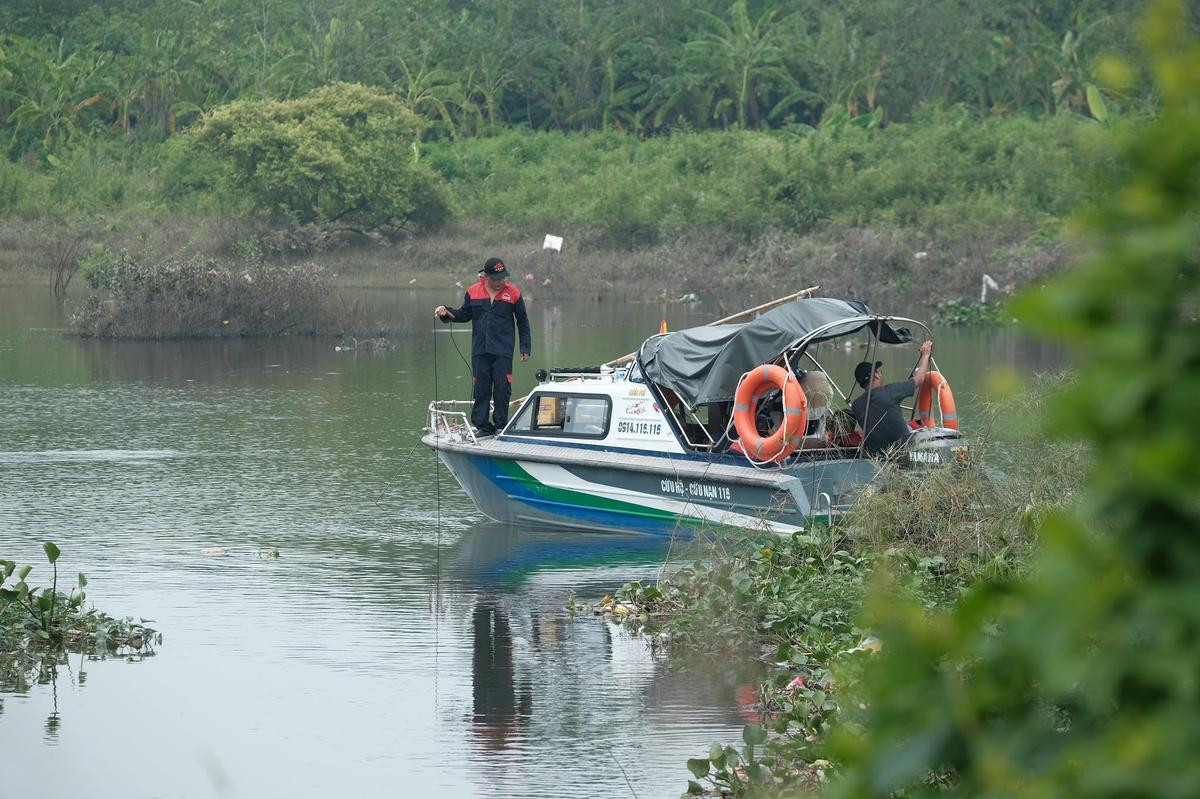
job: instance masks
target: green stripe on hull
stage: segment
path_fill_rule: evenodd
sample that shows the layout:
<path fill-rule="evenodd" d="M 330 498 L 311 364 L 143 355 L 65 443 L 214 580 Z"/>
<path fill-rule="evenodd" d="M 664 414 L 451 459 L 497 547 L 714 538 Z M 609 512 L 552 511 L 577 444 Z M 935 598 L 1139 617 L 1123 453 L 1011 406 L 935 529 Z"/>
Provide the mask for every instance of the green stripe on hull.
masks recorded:
<path fill-rule="evenodd" d="M 515 461 L 498 458 L 495 462 L 498 469 L 508 477 L 517 481 L 528 491 L 537 495 L 544 500 L 569 506 L 578 506 L 626 515 L 664 523 L 671 523 L 712 524 L 701 517 L 677 514 L 666 510 L 650 508 L 633 503 L 596 496 L 588 493 L 546 485 L 535 478 L 526 471 Z"/>

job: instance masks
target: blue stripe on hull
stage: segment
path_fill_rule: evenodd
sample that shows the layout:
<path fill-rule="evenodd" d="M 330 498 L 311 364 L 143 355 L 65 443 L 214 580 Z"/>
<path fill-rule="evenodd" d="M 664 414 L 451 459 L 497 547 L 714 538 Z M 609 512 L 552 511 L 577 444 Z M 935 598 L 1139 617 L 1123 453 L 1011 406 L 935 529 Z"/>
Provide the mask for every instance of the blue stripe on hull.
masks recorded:
<path fill-rule="evenodd" d="M 668 523 L 653 517 L 657 514 L 653 511 L 639 511 L 635 509 L 624 511 L 595 508 L 546 499 L 531 490 L 520 480 L 502 472 L 491 458 L 473 456 L 470 460 L 474 467 L 508 498 L 553 517 L 576 524 L 583 523 L 589 525 L 668 536 L 677 532 L 684 523 L 679 521 Z"/>
<path fill-rule="evenodd" d="M 609 509 L 568 503 L 543 497 L 516 477 L 505 473 L 493 458 L 463 455 L 460 462 L 466 462 L 485 484 L 481 486 L 462 475 L 460 481 L 464 489 L 486 515 L 501 521 L 513 522 L 522 517 L 545 524 L 561 524 L 585 529 L 604 528 L 616 530 L 629 530 L 651 535 L 670 536 L 690 527 L 689 518 L 661 518 L 669 511 L 642 509 L 631 503 L 629 510 Z M 525 509 L 530 513 L 515 512 L 507 507 L 501 511 L 494 503 L 506 500 Z M 481 490 L 493 493 L 492 497 L 482 497 Z"/>

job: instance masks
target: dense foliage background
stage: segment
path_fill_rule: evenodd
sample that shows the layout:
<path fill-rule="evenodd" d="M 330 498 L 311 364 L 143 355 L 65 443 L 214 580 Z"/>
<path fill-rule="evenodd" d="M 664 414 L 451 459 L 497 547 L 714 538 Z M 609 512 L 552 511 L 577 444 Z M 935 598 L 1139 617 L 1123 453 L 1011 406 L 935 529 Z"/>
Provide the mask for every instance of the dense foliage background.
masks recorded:
<path fill-rule="evenodd" d="M 0 5 L 0 187 L 0 244 L 11 242 L 0 268 L 54 269 L 77 237 L 122 248 L 146 230 L 203 218 L 219 226 L 186 223 L 199 250 L 226 255 L 244 238 L 259 238 L 267 251 L 291 253 L 353 232 L 416 235 L 457 217 L 468 230 L 444 257 L 456 262 L 482 245 L 524 246 L 548 231 L 566 235 L 588 252 L 680 245 L 661 257 L 667 263 L 702 256 L 763 266 L 762 283 L 778 283 L 784 265 L 830 261 L 817 253 L 834 243 L 863 274 L 837 284 L 818 270 L 812 279 L 846 292 L 864 283 L 938 286 L 957 297 L 985 271 L 1014 286 L 1062 266 L 1060 227 L 1068 209 L 1096 198 L 1094 176 L 1120 171 L 1107 131 L 1154 118 L 1161 99 L 1152 82 L 1136 73 L 1121 83 L 1097 79 L 1104 66 L 1136 51 L 1131 35 L 1142 4 L 1128 0 L 928 0 L 733 0 L 521 0 L 385 2 L 378 0 L 12 0 Z M 227 222 L 309 229 L 274 246 L 257 229 Z M 915 277 L 909 267 L 916 252 L 930 255 Z M 1196 27 L 1196 10 L 1180 24 Z"/>
<path fill-rule="evenodd" d="M 643 134 L 675 129 L 755 129 L 817 124 L 834 109 L 884 122 L 909 119 L 922 105 L 961 104 L 979 116 L 1068 111 L 1103 114 L 1088 104 L 1099 96 L 1091 72 L 1098 53 L 1128 50 L 1128 35 L 1140 4 L 1124 0 L 995 0 L 984 4 L 949 0 L 848 0 L 834 4 L 819 0 L 601 0 L 493 0 L 489 1 L 277 0 L 8 0 L 0 10 L 0 115 L 10 155 L 45 151 L 80 133 L 159 131 L 167 135 L 196 120 L 199 113 L 238 99 L 290 99 L 337 80 L 386 88 L 427 121 L 430 136 L 476 135 L 514 124 L 537 130 L 622 130 Z M 1134 84 L 1111 99 L 1136 110 L 1152 107 L 1157 99 L 1147 84 Z"/>

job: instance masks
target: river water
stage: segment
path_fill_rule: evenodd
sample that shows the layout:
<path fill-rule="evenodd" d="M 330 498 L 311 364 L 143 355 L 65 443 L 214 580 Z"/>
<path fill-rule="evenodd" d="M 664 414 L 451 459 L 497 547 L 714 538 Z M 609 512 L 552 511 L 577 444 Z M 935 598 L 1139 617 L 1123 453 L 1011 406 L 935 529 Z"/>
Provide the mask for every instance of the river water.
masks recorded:
<path fill-rule="evenodd" d="M 137 661 L 74 658 L 55 680 L 22 691 L 0 684 L 0 793 L 5 796 L 238 797 L 291 796 L 676 796 L 687 786 L 686 758 L 704 754 L 712 741 L 740 741 L 739 687 L 755 679 L 753 664 L 673 663 L 649 650 L 644 641 L 598 618 L 570 618 L 567 597 L 596 598 L 629 580 L 653 580 L 669 555 L 665 544 L 645 537 L 510 529 L 485 520 L 418 440 L 429 399 L 469 396 L 469 330 L 433 328 L 431 308 L 457 295 L 380 290 L 359 296 L 381 319 L 406 331 L 390 352 L 337 352 L 333 340 L 96 343 L 63 336 L 66 321 L 44 288 L 0 287 L 0 557 L 35 564 L 31 585 L 50 582 L 40 543 L 52 539 L 61 547 L 60 571 L 87 573 L 89 601 L 112 615 L 152 618 L 165 639 L 156 656 Z M 516 393 L 531 387 L 535 367 L 595 363 L 629 352 L 660 325 L 661 306 L 544 300 L 530 303 L 535 357 L 514 374 Z M 1030 373 L 1058 367 L 1060 352 L 1007 331 L 936 331 L 938 364 L 954 383 L 968 431 L 973 394 L 996 364 Z M 710 321 L 714 314 L 702 306 L 671 306 L 664 312 L 672 329 Z M 862 352 L 832 349 L 824 357 L 834 379 L 845 379 Z"/>

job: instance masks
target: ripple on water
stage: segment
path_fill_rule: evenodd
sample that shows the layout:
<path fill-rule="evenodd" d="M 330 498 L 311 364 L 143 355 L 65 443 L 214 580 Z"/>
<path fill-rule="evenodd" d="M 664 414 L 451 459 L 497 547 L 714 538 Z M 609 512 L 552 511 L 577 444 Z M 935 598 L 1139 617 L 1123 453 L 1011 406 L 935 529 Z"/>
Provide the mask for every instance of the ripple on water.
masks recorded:
<path fill-rule="evenodd" d="M 173 450 L 152 450 L 92 449 L 94 450 L 54 450 L 32 451 L 0 451 L 0 465 L 30 463 L 88 462 L 133 462 L 158 460 L 183 457 L 184 453 Z"/>

